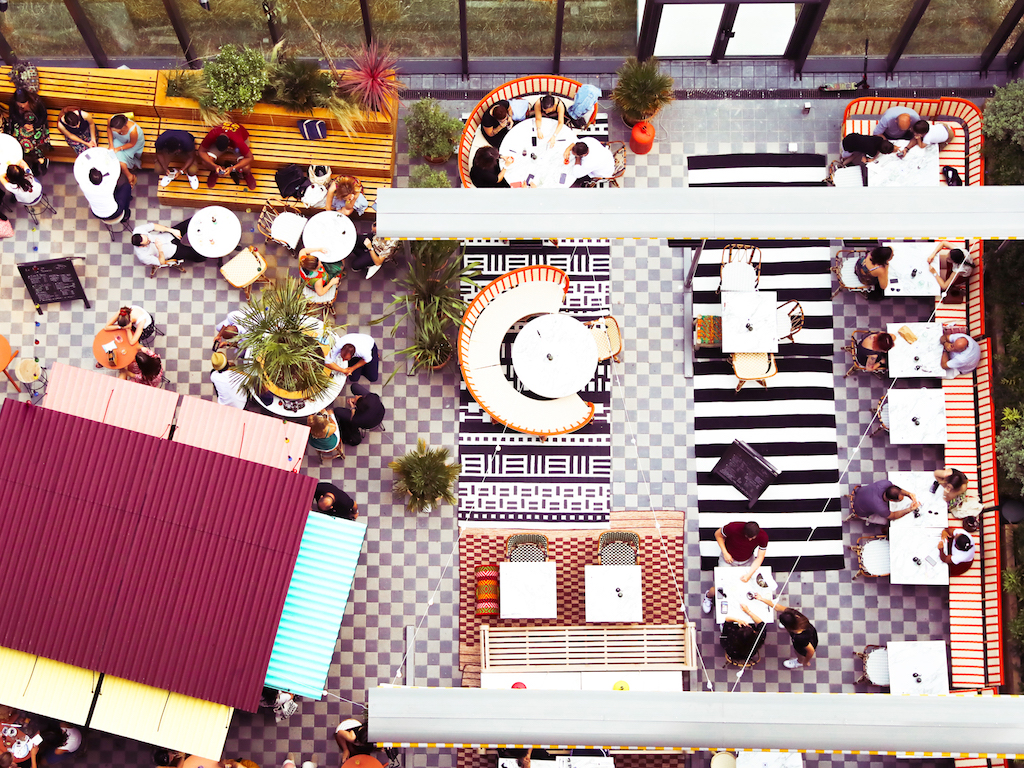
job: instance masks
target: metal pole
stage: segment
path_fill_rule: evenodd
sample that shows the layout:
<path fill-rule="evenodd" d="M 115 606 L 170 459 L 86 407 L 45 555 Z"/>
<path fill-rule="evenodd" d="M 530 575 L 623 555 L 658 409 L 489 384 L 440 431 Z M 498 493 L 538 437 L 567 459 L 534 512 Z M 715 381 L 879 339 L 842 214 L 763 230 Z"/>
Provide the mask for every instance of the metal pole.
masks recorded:
<path fill-rule="evenodd" d="M 368 0 L 360 0 L 360 7 L 362 19 L 365 41 L 368 47 L 372 41 L 372 25 L 369 5 Z"/>
<path fill-rule="evenodd" d="M 979 62 L 978 68 L 980 73 L 987 74 L 990 65 L 1024 15 L 1024 0 L 1017 0 L 1009 10 L 984 51 Z"/>
<path fill-rule="evenodd" d="M 801 11 L 784 55 L 795 62 L 794 71 L 798 77 L 802 77 L 802 70 L 828 7 L 830 0 L 823 0 L 813 6 L 805 3 Z"/>
<path fill-rule="evenodd" d="M 645 61 L 653 56 L 662 16 L 663 4 L 661 0 L 647 0 L 644 8 L 640 31 L 638 36 L 637 51 L 638 60 Z"/>
<path fill-rule="evenodd" d="M 563 30 L 565 7 L 565 0 L 558 0 L 556 12 L 556 22 L 552 72 L 557 76 L 560 72 L 560 61 L 563 36 Z"/>
<path fill-rule="evenodd" d="M 106 68 L 110 66 L 109 60 L 103 49 L 87 16 L 79 0 L 64 0 L 66 6 L 95 62 L 99 67 Z"/>
<path fill-rule="evenodd" d="M 13 66 L 19 62 L 17 57 L 1 32 L 0 33 L 0 58 L 9 66 Z"/>
<path fill-rule="evenodd" d="M 735 36 L 733 29 L 739 6 L 739 3 L 727 3 L 723 9 L 718 31 L 716 35 L 710 58 L 711 62 L 717 64 L 720 59 L 726 54 L 729 40 Z"/>
<path fill-rule="evenodd" d="M 164 7 L 185 57 L 186 62 L 189 67 L 195 69 L 201 66 L 196 55 L 187 26 L 176 0 L 163 0 Z"/>
<path fill-rule="evenodd" d="M 886 73 L 887 79 L 894 71 L 896 66 L 917 26 L 928 7 L 930 0 L 916 0 L 916 1 L 899 33 L 894 41 L 886 60 Z"/>
<path fill-rule="evenodd" d="M 468 43 L 467 4 L 466 0 L 459 0 L 460 38 L 462 73 L 463 79 L 468 78 L 469 74 L 468 57 Z"/>

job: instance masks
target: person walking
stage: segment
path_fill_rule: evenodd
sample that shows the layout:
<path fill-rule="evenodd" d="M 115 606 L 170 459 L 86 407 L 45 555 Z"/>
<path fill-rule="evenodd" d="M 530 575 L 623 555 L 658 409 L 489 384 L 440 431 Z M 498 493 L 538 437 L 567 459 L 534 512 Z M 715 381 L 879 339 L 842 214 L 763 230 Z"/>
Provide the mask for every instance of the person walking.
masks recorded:
<path fill-rule="evenodd" d="M 779 613 L 779 622 L 789 634 L 797 657 L 785 660 L 782 665 L 789 669 L 795 669 L 801 666 L 806 667 L 810 666 L 815 655 L 819 640 L 816 630 L 806 616 L 798 611 L 771 600 L 757 593 L 754 597 Z"/>

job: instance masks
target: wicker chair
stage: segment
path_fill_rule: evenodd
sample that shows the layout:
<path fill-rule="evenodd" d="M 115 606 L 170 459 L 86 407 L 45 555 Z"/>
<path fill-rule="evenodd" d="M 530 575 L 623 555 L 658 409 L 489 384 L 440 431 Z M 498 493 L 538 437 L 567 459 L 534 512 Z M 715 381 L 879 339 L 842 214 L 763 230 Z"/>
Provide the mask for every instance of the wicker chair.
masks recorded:
<path fill-rule="evenodd" d="M 307 314 L 320 314 L 324 320 L 328 314 L 335 316 L 335 309 L 334 305 L 337 295 L 337 286 L 333 286 L 322 296 L 318 295 L 315 290 L 304 285 L 303 290 L 303 294 L 307 301 Z"/>
<path fill-rule="evenodd" d="M 777 306 L 777 333 L 779 342 L 793 342 L 796 334 L 804 327 L 805 317 L 802 307 L 798 301 L 793 298 Z"/>
<path fill-rule="evenodd" d="M 889 405 L 887 395 L 883 395 L 879 400 L 875 409 L 875 415 L 878 425 L 870 434 L 871 438 L 880 431 L 889 432 Z"/>
<path fill-rule="evenodd" d="M 612 357 L 616 362 L 621 362 L 620 355 L 622 348 L 622 340 L 620 328 L 616 320 L 611 315 L 583 323 L 589 328 L 597 344 L 599 353 L 599 360 L 607 360 Z"/>
<path fill-rule="evenodd" d="M 855 579 L 862 575 L 873 577 L 888 576 L 890 572 L 890 550 L 888 537 L 884 536 L 863 536 L 858 539 L 856 545 L 851 546 L 851 550 L 858 556 L 859 571 L 852 577 Z"/>
<path fill-rule="evenodd" d="M 855 504 L 854 500 L 858 489 L 863 486 L 859 484 L 853 487 L 847 496 L 850 514 L 842 520 L 845 522 L 857 519 L 862 519 L 855 513 Z"/>
<path fill-rule="evenodd" d="M 257 283 L 273 285 L 273 281 L 266 276 L 268 264 L 255 246 L 251 246 L 236 254 L 230 261 L 221 267 L 221 275 L 234 287 L 243 290 L 247 300 L 251 294 L 251 286 Z"/>
<path fill-rule="evenodd" d="M 774 353 L 735 353 L 730 356 L 734 372 L 738 380 L 736 391 L 740 391 L 747 381 L 756 381 L 767 389 L 766 379 L 771 377 L 778 373 Z"/>
<path fill-rule="evenodd" d="M 719 290 L 744 291 L 753 291 L 757 289 L 761 268 L 762 255 L 759 247 L 743 244 L 730 244 L 723 249 L 720 272 L 721 280 Z"/>
<path fill-rule="evenodd" d="M 851 334 L 849 346 L 844 346 L 843 350 L 847 352 L 851 355 L 851 366 L 844 376 L 844 378 L 855 372 L 869 372 L 881 378 L 886 377 L 887 371 L 886 366 L 881 366 L 873 370 L 869 370 L 858 362 L 857 355 L 858 344 L 864 337 L 874 332 L 863 329 L 856 329 Z"/>
<path fill-rule="evenodd" d="M 258 218 L 257 225 L 258 231 L 266 238 L 266 242 L 274 242 L 284 246 L 294 254 L 298 245 L 303 230 L 307 221 L 292 204 L 285 200 L 272 198 L 267 200 Z"/>
<path fill-rule="evenodd" d="M 546 562 L 548 557 L 548 540 L 545 535 L 534 533 L 515 534 L 507 538 L 505 544 L 505 560 L 511 562 Z"/>
<path fill-rule="evenodd" d="M 725 656 L 725 663 L 722 667 L 735 666 L 745 670 L 754 668 L 761 660 L 761 654 L 759 649 L 748 661 L 738 661 L 734 659 L 727 654 Z"/>
<path fill-rule="evenodd" d="M 628 531 L 605 531 L 600 534 L 598 541 L 598 563 L 602 565 L 616 566 L 637 564 L 640 550 L 640 539 L 637 533 Z"/>
<path fill-rule="evenodd" d="M 882 687 L 889 687 L 890 683 L 887 648 L 875 645 L 867 645 L 862 653 L 854 651 L 853 655 L 860 658 L 863 664 L 862 673 L 854 684 L 865 683 Z"/>
<path fill-rule="evenodd" d="M 608 177 L 599 177 L 586 180 L 581 185 L 589 188 L 598 187 L 612 187 L 619 188 L 619 179 L 624 175 L 626 168 L 626 147 L 625 142 L 619 141 L 615 141 L 607 143 L 607 147 L 612 154 L 614 159 L 614 170 L 612 175 Z"/>
<path fill-rule="evenodd" d="M 867 253 L 868 249 L 842 249 L 837 252 L 834 265 L 830 269 L 835 276 L 839 285 L 832 294 L 833 298 L 842 290 L 853 292 L 866 293 L 870 291 L 869 287 L 861 283 L 855 272 L 854 268 L 858 260 Z"/>

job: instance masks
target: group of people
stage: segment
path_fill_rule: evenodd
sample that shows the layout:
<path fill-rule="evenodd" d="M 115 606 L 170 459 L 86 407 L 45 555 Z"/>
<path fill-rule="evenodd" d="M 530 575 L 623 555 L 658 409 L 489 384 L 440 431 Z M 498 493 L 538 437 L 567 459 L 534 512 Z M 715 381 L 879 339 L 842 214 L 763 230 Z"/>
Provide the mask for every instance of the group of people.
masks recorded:
<path fill-rule="evenodd" d="M 42 766 L 55 765 L 68 760 L 81 753 L 84 742 L 83 731 L 76 726 L 55 720 L 27 715 L 10 706 L 0 705 L 0 720 L 4 728 L 4 739 L 0 746 L 0 768 L 11 768 L 16 765 L 25 768 L 38 768 Z"/>
<path fill-rule="evenodd" d="M 878 161 L 881 156 L 894 153 L 902 160 L 913 147 L 925 148 L 930 145 L 938 145 L 941 150 L 952 138 L 949 127 L 941 123 L 928 123 L 915 110 L 901 106 L 894 106 L 887 110 L 879 119 L 871 135 L 854 133 L 848 134 L 843 138 L 841 160 L 847 166 Z M 907 140 L 907 144 L 900 148 L 893 144 L 893 140 Z"/>

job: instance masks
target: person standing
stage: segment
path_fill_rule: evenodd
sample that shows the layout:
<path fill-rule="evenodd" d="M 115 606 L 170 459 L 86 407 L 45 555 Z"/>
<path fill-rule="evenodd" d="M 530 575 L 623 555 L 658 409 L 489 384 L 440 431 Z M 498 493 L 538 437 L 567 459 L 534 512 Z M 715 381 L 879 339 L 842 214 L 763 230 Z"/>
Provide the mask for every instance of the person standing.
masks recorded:
<path fill-rule="evenodd" d="M 771 600 L 758 593 L 753 597 L 779 613 L 779 622 L 789 634 L 797 656 L 784 661 L 783 666 L 789 669 L 795 669 L 801 666 L 807 667 L 811 664 L 816 652 L 819 640 L 816 630 L 806 616 L 798 611 Z"/>
<path fill-rule="evenodd" d="M 357 503 L 343 491 L 332 484 L 322 482 L 317 484 L 314 496 L 312 510 L 321 512 L 328 515 L 350 520 L 354 520 L 358 518 Z"/>
<path fill-rule="evenodd" d="M 49 137 L 49 130 L 45 105 L 39 95 L 19 86 L 15 91 L 8 108 L 8 131 L 21 145 L 25 161 L 30 165 L 33 173 L 37 176 L 44 175 L 50 162 L 43 156 L 52 149 Z"/>
<path fill-rule="evenodd" d="M 741 576 L 741 581 L 748 582 L 754 575 L 764 560 L 768 543 L 768 534 L 754 521 L 745 522 L 734 521 L 717 530 L 714 535 L 721 551 L 718 564 L 722 567 L 727 566 L 747 568 L 747 572 Z M 710 615 L 712 606 L 713 585 L 702 598 L 702 612 Z"/>

